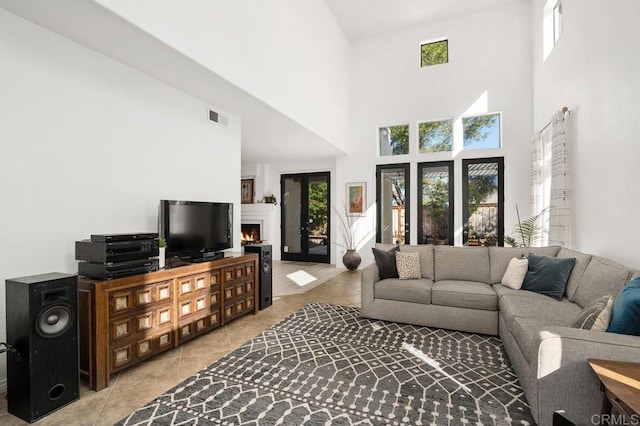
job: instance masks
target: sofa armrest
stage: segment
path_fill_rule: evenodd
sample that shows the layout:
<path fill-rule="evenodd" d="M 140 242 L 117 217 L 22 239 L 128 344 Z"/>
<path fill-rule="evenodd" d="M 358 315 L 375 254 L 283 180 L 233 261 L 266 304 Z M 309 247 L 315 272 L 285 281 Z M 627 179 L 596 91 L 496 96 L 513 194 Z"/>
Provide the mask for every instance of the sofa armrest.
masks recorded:
<path fill-rule="evenodd" d="M 592 416 L 600 413 L 600 406 L 602 399 L 599 380 L 588 364 L 587 359 L 592 358 L 634 362 L 640 362 L 640 337 L 555 326 L 546 328 L 538 333 L 537 375 L 538 423 L 542 425 L 551 424 L 553 412 L 560 409 L 564 410 L 580 424 L 592 424 Z"/>
<path fill-rule="evenodd" d="M 368 312 L 374 300 L 374 284 L 380 280 L 377 264 L 375 262 L 362 269 L 361 276 L 361 308 L 363 316 L 368 316 Z"/>

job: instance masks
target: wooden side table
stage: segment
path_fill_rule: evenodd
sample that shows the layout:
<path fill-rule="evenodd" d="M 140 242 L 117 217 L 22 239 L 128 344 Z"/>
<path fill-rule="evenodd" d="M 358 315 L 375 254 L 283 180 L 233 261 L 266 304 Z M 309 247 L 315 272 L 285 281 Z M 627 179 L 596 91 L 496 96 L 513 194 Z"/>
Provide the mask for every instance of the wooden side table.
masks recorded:
<path fill-rule="evenodd" d="M 604 395 L 601 409 L 600 424 L 604 424 L 605 419 L 609 419 L 613 408 L 625 418 L 626 424 L 632 419 L 636 421 L 640 420 L 640 364 L 636 363 L 596 359 L 588 359 L 588 363 L 599 378 Z"/>

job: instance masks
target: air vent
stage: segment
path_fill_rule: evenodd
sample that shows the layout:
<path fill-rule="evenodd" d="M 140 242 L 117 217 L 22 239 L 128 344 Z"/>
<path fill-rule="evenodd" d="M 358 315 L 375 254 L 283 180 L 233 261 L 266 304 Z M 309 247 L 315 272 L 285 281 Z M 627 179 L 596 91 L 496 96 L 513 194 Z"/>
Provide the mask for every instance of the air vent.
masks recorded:
<path fill-rule="evenodd" d="M 210 109 L 209 110 L 209 120 L 216 123 L 226 127 L 228 124 L 228 119 L 226 116 L 222 115 L 217 112 Z"/>

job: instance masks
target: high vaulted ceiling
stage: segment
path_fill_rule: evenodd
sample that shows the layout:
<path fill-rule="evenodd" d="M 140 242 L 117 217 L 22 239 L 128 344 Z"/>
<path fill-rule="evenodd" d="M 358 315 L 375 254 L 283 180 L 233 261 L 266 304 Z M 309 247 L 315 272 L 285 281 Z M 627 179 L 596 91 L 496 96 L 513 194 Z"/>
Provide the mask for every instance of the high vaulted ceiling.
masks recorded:
<path fill-rule="evenodd" d="M 348 39 L 353 40 L 390 32 L 414 26 L 427 22 L 452 18 L 456 16 L 482 10 L 509 3 L 528 1 L 530 0 L 325 0 Z"/>

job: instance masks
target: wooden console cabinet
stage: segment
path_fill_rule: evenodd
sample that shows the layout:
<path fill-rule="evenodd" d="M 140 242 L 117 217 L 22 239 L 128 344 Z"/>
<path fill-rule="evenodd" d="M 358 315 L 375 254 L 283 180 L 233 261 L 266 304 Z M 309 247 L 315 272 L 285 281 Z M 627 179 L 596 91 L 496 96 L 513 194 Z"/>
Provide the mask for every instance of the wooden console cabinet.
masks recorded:
<path fill-rule="evenodd" d="M 90 389 L 100 390 L 108 386 L 111 374 L 178 345 L 244 314 L 258 312 L 258 295 L 257 254 L 225 254 L 231 256 L 212 261 L 176 267 L 154 272 L 105 281 L 98 281 L 82 276 L 78 277 L 78 314 L 80 354 L 80 371 L 88 375 Z"/>

